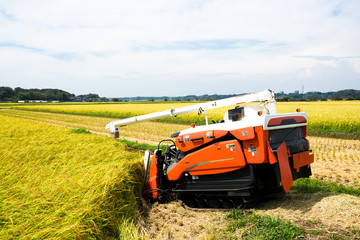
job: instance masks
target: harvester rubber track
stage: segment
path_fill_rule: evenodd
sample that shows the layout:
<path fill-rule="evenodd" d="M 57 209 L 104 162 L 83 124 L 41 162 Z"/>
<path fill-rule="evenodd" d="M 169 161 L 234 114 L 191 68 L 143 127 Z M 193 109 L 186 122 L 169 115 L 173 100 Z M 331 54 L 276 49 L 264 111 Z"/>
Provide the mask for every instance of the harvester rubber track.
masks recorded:
<path fill-rule="evenodd" d="M 259 197 L 197 197 L 196 195 L 190 196 L 189 195 L 184 198 L 180 198 L 181 201 L 186 209 L 198 210 L 202 210 L 204 211 L 217 209 L 225 211 L 230 209 L 239 207 L 244 208 L 251 208 L 255 206 L 260 202 L 261 198 Z"/>

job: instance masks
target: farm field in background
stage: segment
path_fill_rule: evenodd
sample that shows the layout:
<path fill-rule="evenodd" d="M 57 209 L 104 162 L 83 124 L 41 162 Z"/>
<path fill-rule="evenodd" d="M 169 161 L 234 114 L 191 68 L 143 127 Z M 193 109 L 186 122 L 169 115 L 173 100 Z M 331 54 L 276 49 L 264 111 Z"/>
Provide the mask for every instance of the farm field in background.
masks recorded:
<path fill-rule="evenodd" d="M 35 121 L 48 123 L 61 126 L 66 126 L 74 128 L 84 128 L 93 132 L 109 136 L 109 131 L 105 129 L 105 124 L 115 119 L 110 118 L 86 116 L 63 114 L 43 112 L 26 111 L 11 109 L 0 109 L 0 114 L 21 118 L 23 118 Z M 188 127 L 188 125 L 151 122 L 145 122 L 134 125 L 131 125 L 121 129 L 121 137 L 133 141 L 145 142 L 156 146 L 160 140 L 170 137 L 171 133 L 176 132 Z"/>
<path fill-rule="evenodd" d="M 142 175 L 141 154 L 125 151 L 122 144 L 104 136 L 75 133 L 72 129 L 35 122 L 24 119 L 0 115 L 1 128 L 0 155 L 0 239 L 28 238 L 45 239 L 95 239 L 119 236 L 122 230 L 130 232 L 132 222 L 137 220 L 139 213 L 136 199 L 140 194 L 139 184 Z M 133 225 L 134 235 L 137 229 Z"/>
<path fill-rule="evenodd" d="M 355 133 L 360 133 L 360 101 L 327 101 L 325 102 L 277 102 L 277 109 L 279 113 L 293 112 L 298 108 L 307 113 L 309 118 L 309 123 L 308 127 L 310 130 L 334 132 Z M 12 108 L 37 111 L 61 113 L 106 117 L 112 117 L 123 118 L 146 114 L 185 106 L 197 103 L 153 103 L 149 104 L 139 103 L 100 104 L 80 104 L 74 103 L 74 105 L 68 104 L 64 105 L 60 104 L 26 105 L 11 106 Z M 182 115 L 175 118 L 166 118 L 160 121 L 184 124 L 193 122 L 200 123 L 204 123 L 204 116 L 198 116 L 196 112 L 190 114 Z M 208 113 L 209 120 L 221 120 L 227 108 L 218 108 L 220 109 L 209 110 Z"/>

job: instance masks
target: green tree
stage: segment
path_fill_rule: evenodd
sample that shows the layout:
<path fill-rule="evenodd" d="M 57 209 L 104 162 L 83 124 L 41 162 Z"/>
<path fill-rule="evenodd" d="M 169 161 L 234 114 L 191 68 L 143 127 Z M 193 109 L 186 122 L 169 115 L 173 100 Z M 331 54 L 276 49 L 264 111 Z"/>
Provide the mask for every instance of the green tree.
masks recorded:
<path fill-rule="evenodd" d="M 0 87 L 0 101 L 11 101 L 14 95 L 14 90 L 13 92 L 12 88 L 8 87 Z"/>

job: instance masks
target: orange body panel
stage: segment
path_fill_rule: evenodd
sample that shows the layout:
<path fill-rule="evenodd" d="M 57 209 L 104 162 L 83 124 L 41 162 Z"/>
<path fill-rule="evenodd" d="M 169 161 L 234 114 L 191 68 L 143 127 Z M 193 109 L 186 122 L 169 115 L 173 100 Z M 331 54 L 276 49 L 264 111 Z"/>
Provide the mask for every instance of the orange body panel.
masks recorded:
<path fill-rule="evenodd" d="M 271 142 L 267 141 L 267 148 L 268 152 L 267 150 L 268 156 L 268 160 L 270 164 L 273 164 L 277 162 L 277 160 L 274 153 L 273 152 L 271 148 L 270 143 Z"/>
<path fill-rule="evenodd" d="M 293 155 L 293 161 L 294 167 L 299 173 L 300 169 L 299 168 L 307 165 L 309 167 L 312 162 L 313 164 L 314 160 L 314 155 L 309 152 L 310 151 L 304 151 L 306 152 L 301 152 Z"/>
<path fill-rule="evenodd" d="M 158 183 L 158 173 L 156 164 L 157 160 L 157 158 L 156 151 L 152 157 L 150 169 L 150 174 L 148 182 L 146 183 L 144 191 L 147 192 L 144 194 L 148 197 L 155 199 L 158 197 L 157 185 Z"/>
<path fill-rule="evenodd" d="M 168 171 L 168 179 L 171 181 L 179 180 L 184 173 L 187 172 L 192 175 L 204 175 L 217 174 L 231 171 L 245 167 L 246 163 L 244 157 L 240 144 L 237 140 L 228 140 L 230 141 L 218 142 L 213 144 L 200 150 L 193 153 L 189 154 L 185 157 L 178 163 Z"/>
<path fill-rule="evenodd" d="M 278 148 L 277 151 L 277 155 L 280 169 L 281 181 L 284 191 L 286 192 L 289 190 L 293 183 L 293 179 L 291 169 L 289 164 L 288 155 L 288 150 L 284 141 Z"/>
<path fill-rule="evenodd" d="M 254 129 L 253 127 L 245 127 L 247 128 L 243 128 L 230 131 L 230 133 L 238 139 L 241 140 L 249 140 L 255 138 L 255 134 Z"/>
<path fill-rule="evenodd" d="M 247 163 L 250 164 L 259 164 L 266 163 L 268 162 L 267 157 L 267 145 L 266 143 L 268 139 L 268 132 L 263 130 L 261 126 L 253 128 L 255 129 L 255 138 L 248 140 L 243 141 L 244 154 L 246 158 Z"/>
<path fill-rule="evenodd" d="M 205 131 L 188 134 L 182 135 L 177 137 L 175 141 L 176 147 L 182 151 L 185 152 L 202 145 L 206 143 L 208 143 L 214 140 L 224 136 L 229 132 L 225 130 L 208 130 L 210 131 Z"/>
<path fill-rule="evenodd" d="M 274 126 L 281 125 L 282 121 L 284 120 L 293 119 L 298 123 L 306 123 L 307 121 L 305 117 L 301 116 L 290 116 L 286 117 L 279 117 L 270 119 L 267 125 L 268 127 L 270 126 Z"/>

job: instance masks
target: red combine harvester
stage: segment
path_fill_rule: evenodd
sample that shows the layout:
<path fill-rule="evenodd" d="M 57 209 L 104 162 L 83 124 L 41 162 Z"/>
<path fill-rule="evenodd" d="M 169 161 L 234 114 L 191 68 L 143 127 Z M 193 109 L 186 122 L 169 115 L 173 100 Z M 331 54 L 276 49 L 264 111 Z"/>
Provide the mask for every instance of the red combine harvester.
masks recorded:
<path fill-rule="evenodd" d="M 311 153 L 309 142 L 306 138 L 307 114 L 298 110 L 294 113 L 276 114 L 275 93 L 269 89 L 265 91 L 189 106 L 164 111 L 111 122 L 106 125 L 114 138 L 119 137 L 119 128 L 134 123 L 193 112 L 204 113 L 206 125 L 196 126 L 192 124 L 190 128 L 172 134 L 170 139 L 161 141 L 158 148 L 151 157 L 149 150 L 145 151 L 144 162 L 145 170 L 143 192 L 144 196 L 154 200 L 163 201 L 175 195 L 190 207 L 229 208 L 241 204 L 245 205 L 253 202 L 263 196 L 267 196 L 288 191 L 296 178 L 308 178 L 311 174 L 310 164 L 314 162 L 314 157 Z M 223 121 L 208 124 L 206 110 L 236 105 L 225 113 Z M 164 153 L 159 146 L 164 142 L 170 143 Z M 237 105 L 248 102 L 259 102 L 259 104 Z"/>

